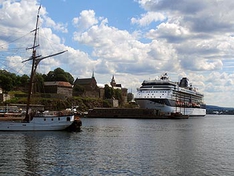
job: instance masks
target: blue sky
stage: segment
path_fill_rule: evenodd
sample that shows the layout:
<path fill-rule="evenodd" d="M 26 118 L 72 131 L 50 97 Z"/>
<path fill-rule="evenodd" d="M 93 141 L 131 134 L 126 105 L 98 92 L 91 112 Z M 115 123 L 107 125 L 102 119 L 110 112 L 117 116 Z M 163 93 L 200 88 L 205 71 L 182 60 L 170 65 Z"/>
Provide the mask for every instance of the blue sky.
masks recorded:
<path fill-rule="evenodd" d="M 139 4 L 133 0 L 120 0 L 116 1 L 102 0 L 97 1 L 93 0 L 88 0 L 84 2 L 79 1 L 75 0 L 57 0 L 56 5 L 49 1 L 43 0 L 38 1 L 43 4 L 48 12 L 48 14 L 54 21 L 61 22 L 68 25 L 68 31 L 74 31 L 75 29 L 72 23 L 73 18 L 80 15 L 83 10 L 94 10 L 97 17 L 102 17 L 108 19 L 108 25 L 115 27 L 121 30 L 127 30 L 132 32 L 136 30 L 138 26 L 131 24 L 131 18 L 135 16 L 136 18 L 146 11 L 140 7 L 139 9 Z M 65 34 L 62 34 L 70 39 L 65 42 L 70 46 L 77 47 L 77 42 L 73 42 L 70 38 L 72 38 L 72 33 L 69 32 Z M 83 46 L 78 46 L 81 47 Z"/>
<path fill-rule="evenodd" d="M 91 76 L 94 69 L 96 79 L 99 84 L 108 84 L 114 74 L 117 81 L 134 93 L 144 79 L 155 79 L 166 71 L 172 80 L 176 81 L 183 76 L 187 76 L 192 84 L 201 92 L 205 94 L 205 100 L 206 104 L 234 107 L 233 95 L 234 91 L 234 21 L 234 2 L 226 0 L 111 0 L 58 0 L 54 1 L 42 0 L 0 0 L 0 68 L 19 74 L 27 74 L 31 63 L 21 63 L 21 61 L 27 59 L 31 53 L 24 49 L 32 45 L 32 34 L 27 35 L 35 27 L 36 13 L 41 3 L 40 20 L 40 48 L 38 52 L 44 56 L 63 50 L 69 50 L 65 54 L 42 61 L 38 69 L 42 74 L 59 67 L 71 73 L 74 78 L 86 78 Z"/>

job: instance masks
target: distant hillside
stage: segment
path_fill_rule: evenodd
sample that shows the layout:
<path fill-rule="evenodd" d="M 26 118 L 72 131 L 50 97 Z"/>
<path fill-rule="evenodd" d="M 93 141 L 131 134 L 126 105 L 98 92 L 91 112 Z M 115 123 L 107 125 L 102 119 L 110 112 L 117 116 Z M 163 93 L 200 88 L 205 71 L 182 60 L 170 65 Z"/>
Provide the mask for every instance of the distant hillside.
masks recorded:
<path fill-rule="evenodd" d="M 206 105 L 207 114 L 234 114 L 234 108 L 232 107 L 223 107 L 211 105 Z"/>

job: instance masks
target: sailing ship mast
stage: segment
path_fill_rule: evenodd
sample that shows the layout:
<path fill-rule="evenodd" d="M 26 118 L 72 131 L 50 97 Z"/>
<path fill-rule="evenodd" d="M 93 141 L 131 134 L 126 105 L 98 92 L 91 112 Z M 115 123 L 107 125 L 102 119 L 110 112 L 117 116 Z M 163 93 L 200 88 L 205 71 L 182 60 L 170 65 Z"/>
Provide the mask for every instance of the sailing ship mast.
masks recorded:
<path fill-rule="evenodd" d="M 31 97 L 33 84 L 35 73 L 36 75 L 36 70 L 38 65 L 40 61 L 46 58 L 52 57 L 63 53 L 67 51 L 67 50 L 50 55 L 43 57 L 40 56 L 42 55 L 37 55 L 36 50 L 36 48 L 40 45 L 37 45 L 36 40 L 37 42 L 37 38 L 38 28 L 39 14 L 41 6 L 38 9 L 37 19 L 36 22 L 36 26 L 34 30 L 30 32 L 34 32 L 34 39 L 33 46 L 30 48 L 26 48 L 28 49 L 32 49 L 32 56 L 28 59 L 23 61 L 22 63 L 27 61 L 32 60 L 31 74 L 30 76 L 29 87 L 27 100 L 26 111 L 26 115 L 24 119 L 24 121 L 28 122 L 32 119 L 31 116 L 30 111 L 29 113 Z"/>

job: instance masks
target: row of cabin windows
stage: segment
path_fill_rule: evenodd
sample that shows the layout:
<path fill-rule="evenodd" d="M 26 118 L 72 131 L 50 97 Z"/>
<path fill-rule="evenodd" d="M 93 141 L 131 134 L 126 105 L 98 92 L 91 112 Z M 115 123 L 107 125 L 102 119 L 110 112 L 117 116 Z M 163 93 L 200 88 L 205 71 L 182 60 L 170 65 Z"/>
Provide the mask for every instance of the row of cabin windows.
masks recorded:
<path fill-rule="evenodd" d="M 159 97 L 151 96 L 144 96 L 144 98 L 157 98 Z M 160 97 L 161 99 L 161 96 Z"/>
<path fill-rule="evenodd" d="M 70 117 L 67 117 L 67 121 L 70 121 Z M 52 121 L 55 119 L 51 118 L 51 122 Z M 60 117 L 59 116 L 58 121 L 60 121 Z M 46 118 L 44 118 L 44 121 L 46 121 Z"/>
<path fill-rule="evenodd" d="M 48 120 L 46 119 L 48 118 L 44 118 L 44 121 Z M 51 118 L 51 122 L 52 121 L 55 119 Z M 60 118 L 58 118 L 58 121 L 60 121 Z"/>
<path fill-rule="evenodd" d="M 142 93 L 169 93 L 171 91 L 142 91 Z"/>

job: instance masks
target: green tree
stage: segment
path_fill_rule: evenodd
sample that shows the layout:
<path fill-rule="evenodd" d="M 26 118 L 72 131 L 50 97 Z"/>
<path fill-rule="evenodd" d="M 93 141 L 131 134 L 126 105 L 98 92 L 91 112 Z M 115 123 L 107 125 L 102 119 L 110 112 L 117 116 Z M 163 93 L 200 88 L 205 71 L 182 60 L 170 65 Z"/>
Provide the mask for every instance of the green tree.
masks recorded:
<path fill-rule="evenodd" d="M 122 93 L 121 89 L 114 89 L 114 98 L 120 101 L 118 102 L 121 104 L 123 104 L 123 100 Z"/>
<path fill-rule="evenodd" d="M 5 70 L 0 70 L 0 85 L 4 90 L 4 91 L 8 92 L 6 91 L 11 91 L 12 89 L 16 89 L 21 86 L 21 87 L 27 85 L 29 78 L 27 75 L 20 76 L 15 74 L 16 73 L 11 73 Z"/>
<path fill-rule="evenodd" d="M 37 72 L 34 78 L 34 92 L 44 92 L 44 79 L 42 74 L 38 73 Z"/>
<path fill-rule="evenodd" d="M 11 90 L 13 87 L 13 85 L 11 77 L 9 75 L 1 74 L 0 77 L 0 86 L 3 90 L 3 91 L 7 92 Z"/>
<path fill-rule="evenodd" d="M 122 100 L 122 96 L 121 91 L 120 89 L 114 89 L 114 98 L 120 100 Z"/>
<path fill-rule="evenodd" d="M 86 89 L 82 86 L 77 84 L 78 85 L 74 85 L 73 90 L 76 92 L 84 92 L 85 90 Z"/>
<path fill-rule="evenodd" d="M 45 78 L 45 81 L 55 81 L 55 76 L 54 71 L 49 71 Z"/>
<path fill-rule="evenodd" d="M 21 76 L 20 79 L 20 86 L 24 86 L 28 84 L 29 82 L 29 76 L 25 74 Z"/>
<path fill-rule="evenodd" d="M 74 80 L 74 79 L 70 73 L 66 72 L 62 69 L 61 68 L 57 68 L 53 71 L 50 71 L 46 76 L 45 78 L 43 74 L 43 76 L 45 79 L 45 81 L 65 81 L 71 83 L 69 84 L 73 84 Z"/>
<path fill-rule="evenodd" d="M 127 96 L 127 101 L 129 102 L 133 100 L 134 96 L 132 93 L 128 93 Z"/>
<path fill-rule="evenodd" d="M 68 72 L 66 72 L 66 73 L 68 80 L 69 83 L 72 84 L 74 83 L 74 79 L 72 75 Z"/>
<path fill-rule="evenodd" d="M 104 90 L 104 94 L 105 98 L 104 96 L 105 99 L 109 99 L 113 98 L 114 93 L 112 88 L 110 87 L 106 84 L 105 85 Z"/>

